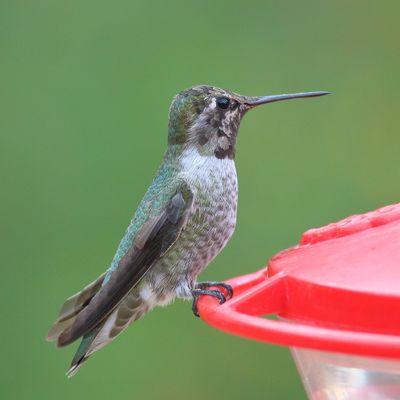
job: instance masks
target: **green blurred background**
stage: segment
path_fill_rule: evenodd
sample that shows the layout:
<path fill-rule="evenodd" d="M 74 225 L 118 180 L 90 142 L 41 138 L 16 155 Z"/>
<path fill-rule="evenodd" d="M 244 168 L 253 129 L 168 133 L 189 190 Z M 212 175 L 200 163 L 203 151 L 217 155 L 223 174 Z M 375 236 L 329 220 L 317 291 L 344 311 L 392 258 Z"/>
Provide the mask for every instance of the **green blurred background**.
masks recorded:
<path fill-rule="evenodd" d="M 112 1 L 1 1 L 0 6 L 0 124 L 1 128 L 0 159 L 2 176 L 0 237 L 2 258 L 1 303 L 2 310 L 0 392 L 1 399 L 220 399 L 306 399 L 288 350 L 245 340 L 216 331 L 192 316 L 189 303 L 179 301 L 166 309 L 156 309 L 93 357 L 72 381 L 64 376 L 75 348 L 57 350 L 43 339 L 64 298 L 81 288 L 106 268 L 133 213 L 160 162 L 166 143 L 167 110 L 174 94 L 193 84 L 205 83 L 221 86 L 244 94 L 257 95 L 328 89 L 336 94 L 324 98 L 273 104 L 250 112 L 241 125 L 237 155 L 240 195 L 237 231 L 226 249 L 200 278 L 223 279 L 257 270 L 276 252 L 296 243 L 303 230 L 400 200 L 399 136 L 399 73 L 400 67 L 398 1 L 176 1 L 160 2 Z"/>

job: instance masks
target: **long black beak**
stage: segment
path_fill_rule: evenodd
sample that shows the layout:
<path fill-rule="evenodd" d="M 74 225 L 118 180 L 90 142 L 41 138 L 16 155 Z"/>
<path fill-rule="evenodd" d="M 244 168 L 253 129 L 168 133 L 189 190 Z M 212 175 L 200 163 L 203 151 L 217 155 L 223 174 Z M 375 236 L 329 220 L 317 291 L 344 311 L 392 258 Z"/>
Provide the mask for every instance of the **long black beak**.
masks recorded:
<path fill-rule="evenodd" d="M 318 91 L 316 92 L 309 92 L 289 94 L 285 94 L 266 96 L 252 97 L 245 100 L 247 104 L 252 107 L 257 106 L 263 104 L 275 102 L 279 101 L 295 99 L 300 98 L 317 97 L 326 95 L 332 92 Z"/>

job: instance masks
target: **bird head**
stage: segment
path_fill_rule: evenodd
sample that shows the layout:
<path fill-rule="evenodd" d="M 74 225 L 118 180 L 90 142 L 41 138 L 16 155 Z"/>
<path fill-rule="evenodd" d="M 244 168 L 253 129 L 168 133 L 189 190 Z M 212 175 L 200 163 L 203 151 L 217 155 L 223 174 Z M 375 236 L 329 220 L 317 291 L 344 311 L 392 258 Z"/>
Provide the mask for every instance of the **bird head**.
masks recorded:
<path fill-rule="evenodd" d="M 235 155 L 235 148 L 237 135 L 241 119 L 247 111 L 260 105 L 278 101 L 307 97 L 314 97 L 329 94 L 329 92 L 313 92 L 252 97 L 240 95 L 230 91 L 216 87 L 202 85 L 189 88 L 176 95 L 171 105 L 169 113 L 169 134 L 168 139 L 169 145 L 180 145 L 184 147 L 195 147 L 201 155 L 213 156 L 222 159 L 227 157 L 233 159 Z"/>

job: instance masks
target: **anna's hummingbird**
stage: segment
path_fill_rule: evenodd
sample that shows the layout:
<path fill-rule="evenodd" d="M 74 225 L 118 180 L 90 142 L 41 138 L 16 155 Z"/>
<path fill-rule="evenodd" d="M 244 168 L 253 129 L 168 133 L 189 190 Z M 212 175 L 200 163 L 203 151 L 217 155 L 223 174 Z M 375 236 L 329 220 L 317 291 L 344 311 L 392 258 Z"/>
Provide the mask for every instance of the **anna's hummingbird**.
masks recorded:
<path fill-rule="evenodd" d="M 222 304 L 233 292 L 228 285 L 216 282 L 197 283 L 197 276 L 209 264 L 228 242 L 235 229 L 238 191 L 235 163 L 235 145 L 241 119 L 247 111 L 259 105 L 284 100 L 325 95 L 329 92 L 315 92 L 255 97 L 244 96 L 212 86 L 195 86 L 181 92 L 174 98 L 169 111 L 168 146 L 156 176 L 140 204 L 120 244 L 108 270 L 78 293 L 66 300 L 55 323 L 50 330 L 47 340 L 56 340 L 58 346 L 66 346 L 82 336 L 82 341 L 73 359 L 67 375 L 72 376 L 89 356 L 107 344 L 132 323 L 156 306 L 169 304 L 174 298 L 193 299 L 193 311 L 197 314 L 196 301 L 199 295 L 206 294 L 217 297 Z"/>

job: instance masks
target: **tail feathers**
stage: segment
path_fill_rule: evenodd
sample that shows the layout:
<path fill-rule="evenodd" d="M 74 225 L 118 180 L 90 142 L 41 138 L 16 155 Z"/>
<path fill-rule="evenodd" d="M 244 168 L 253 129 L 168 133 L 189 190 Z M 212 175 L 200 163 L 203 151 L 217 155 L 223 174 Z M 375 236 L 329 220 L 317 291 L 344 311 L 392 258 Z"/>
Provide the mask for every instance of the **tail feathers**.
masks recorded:
<path fill-rule="evenodd" d="M 80 360 L 75 363 L 76 364 L 71 365 L 70 369 L 66 372 L 66 376 L 69 378 L 73 377 L 78 371 L 82 366 L 87 359 L 89 357 L 82 357 Z"/>
<path fill-rule="evenodd" d="M 106 272 L 105 272 L 92 282 L 80 291 L 67 299 L 62 306 L 57 319 L 58 322 L 61 322 L 70 318 L 74 316 L 78 313 L 88 304 L 91 299 L 97 292 L 101 288 Z"/>
<path fill-rule="evenodd" d="M 101 287 L 106 273 L 104 273 L 79 292 L 68 298 L 64 303 L 55 322 L 47 334 L 46 340 L 51 341 L 57 340 L 61 333 L 72 325 L 78 313 L 87 306 L 92 298 Z"/>
<path fill-rule="evenodd" d="M 93 352 L 98 349 L 93 348 L 93 343 L 98 335 L 102 331 L 102 326 L 100 326 L 85 336 L 83 338 L 72 360 L 70 368 L 66 374 L 68 378 L 70 378 L 75 375 L 80 368 Z"/>
<path fill-rule="evenodd" d="M 79 369 L 86 360 L 94 353 L 109 343 L 132 323 L 138 319 L 152 308 L 147 303 L 143 302 L 139 292 L 133 289 L 110 315 L 107 319 L 90 332 L 84 336 L 71 363 L 71 366 L 67 373 L 67 377 L 72 377 Z"/>
<path fill-rule="evenodd" d="M 46 339 L 48 341 L 57 341 L 58 337 L 62 334 L 61 333 L 71 326 L 75 320 L 75 316 L 67 320 L 59 322 L 55 322 L 48 332 Z"/>

